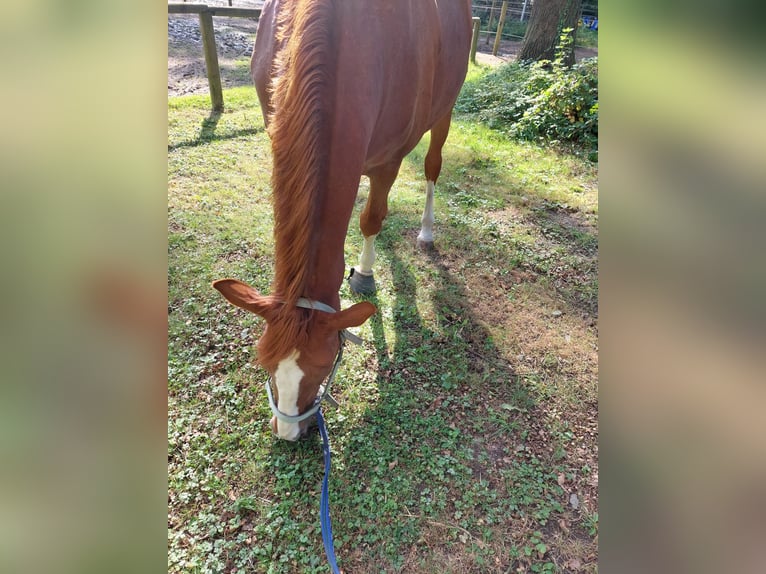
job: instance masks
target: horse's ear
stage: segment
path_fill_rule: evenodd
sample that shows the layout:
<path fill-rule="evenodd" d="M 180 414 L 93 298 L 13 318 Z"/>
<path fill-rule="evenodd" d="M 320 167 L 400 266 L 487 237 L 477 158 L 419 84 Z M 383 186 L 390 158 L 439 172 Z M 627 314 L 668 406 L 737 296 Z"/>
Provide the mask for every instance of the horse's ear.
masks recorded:
<path fill-rule="evenodd" d="M 254 312 L 268 321 L 274 313 L 274 302 L 273 298 L 261 295 L 259 292 L 250 286 L 236 279 L 222 279 L 213 282 L 212 286 L 217 290 L 230 302 L 236 306 Z"/>
<path fill-rule="evenodd" d="M 355 327 L 364 323 L 370 316 L 376 312 L 376 307 L 372 303 L 364 301 L 356 304 L 346 309 L 328 317 L 328 325 L 334 330 L 340 331 L 349 327 Z"/>

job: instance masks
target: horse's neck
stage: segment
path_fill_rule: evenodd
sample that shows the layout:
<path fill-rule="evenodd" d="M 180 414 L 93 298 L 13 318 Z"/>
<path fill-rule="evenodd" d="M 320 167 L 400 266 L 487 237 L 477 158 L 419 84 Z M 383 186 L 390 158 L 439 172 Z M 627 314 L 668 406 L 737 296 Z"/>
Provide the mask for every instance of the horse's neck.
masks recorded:
<path fill-rule="evenodd" d="M 330 204 L 326 209 L 322 209 L 317 220 L 318 228 L 315 233 L 312 247 L 313 259 L 307 279 L 306 287 L 303 295 L 338 308 L 339 293 L 345 274 L 344 245 L 349 217 L 345 217 L 340 213 L 339 206 L 330 202 L 325 202 Z"/>
<path fill-rule="evenodd" d="M 276 272 L 274 292 L 287 299 L 298 297 L 307 297 L 336 307 L 339 300 L 338 292 L 342 283 L 344 274 L 344 241 L 348 221 L 339 221 L 332 201 L 322 201 L 315 209 L 319 212 L 306 218 L 316 226 L 314 230 L 308 232 L 309 238 L 300 253 L 291 252 L 290 248 L 294 246 L 289 233 L 278 233 L 276 238 L 277 248 Z M 291 278 L 303 276 L 303 281 L 298 285 L 292 282 Z M 323 204 L 329 206 L 324 209 Z"/>
<path fill-rule="evenodd" d="M 315 254 L 316 262 L 308 282 L 308 295 L 332 305 L 339 301 L 338 293 L 346 274 L 344 249 L 347 232 L 358 190 L 368 142 L 360 119 L 354 131 L 351 124 L 354 120 L 352 114 L 337 114 L 334 119 L 330 144 L 326 191 L 320 202 L 315 239 Z"/>
<path fill-rule="evenodd" d="M 278 58 L 277 67 L 282 67 L 284 73 L 273 82 L 274 113 L 270 127 L 274 165 L 273 185 L 275 196 L 276 219 L 285 225 L 278 225 L 277 250 L 277 284 L 292 302 L 298 297 L 311 297 L 329 304 L 336 303 L 344 272 L 344 242 L 369 139 L 369 129 L 361 123 L 371 123 L 368 112 L 347 104 L 334 79 L 340 68 L 337 59 L 337 24 L 336 3 L 327 2 L 293 4 L 295 10 L 280 16 L 282 30 L 299 41 L 288 43 Z"/>

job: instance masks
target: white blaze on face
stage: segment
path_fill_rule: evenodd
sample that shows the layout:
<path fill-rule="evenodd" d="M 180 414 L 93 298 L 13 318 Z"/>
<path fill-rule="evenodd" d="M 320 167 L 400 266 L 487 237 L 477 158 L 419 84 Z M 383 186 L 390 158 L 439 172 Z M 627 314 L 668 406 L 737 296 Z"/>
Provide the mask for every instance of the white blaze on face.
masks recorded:
<path fill-rule="evenodd" d="M 299 351 L 295 350 L 279 363 L 274 375 L 275 382 L 278 392 L 278 409 L 286 415 L 293 416 L 298 415 L 298 400 L 300 384 L 304 374 L 298 365 Z M 300 425 L 296 423 L 289 423 L 277 420 L 277 435 L 283 439 L 293 441 L 299 437 L 300 431 Z"/>

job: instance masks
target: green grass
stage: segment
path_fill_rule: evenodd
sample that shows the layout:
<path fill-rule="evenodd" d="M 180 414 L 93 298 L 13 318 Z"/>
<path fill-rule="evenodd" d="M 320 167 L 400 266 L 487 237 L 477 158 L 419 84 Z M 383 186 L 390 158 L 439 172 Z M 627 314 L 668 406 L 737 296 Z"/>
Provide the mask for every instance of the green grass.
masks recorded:
<path fill-rule="evenodd" d="M 342 408 L 325 412 L 334 453 L 330 484 L 332 517 L 340 566 L 348 572 L 450 572 L 563 571 L 567 560 L 576 558 L 594 572 L 597 533 L 596 468 L 597 173 L 594 165 L 573 155 L 527 143 L 511 142 L 482 125 L 456 117 L 444 153 L 444 167 L 436 191 L 436 253 L 424 254 L 413 248 L 423 202 L 422 166 L 427 136 L 405 161 L 390 198 L 390 212 L 378 241 L 376 314 L 358 330 L 366 344 L 347 349 L 334 388 Z M 273 265 L 270 195 L 270 148 L 252 87 L 225 90 L 226 113 L 211 117 L 208 98 L 193 96 L 169 100 L 168 166 L 169 190 L 169 495 L 168 564 L 170 572 L 327 572 L 317 516 L 323 464 L 318 436 L 295 444 L 275 440 L 268 429 L 269 411 L 262 388 L 266 373 L 252 363 L 252 346 L 264 327 L 261 320 L 226 303 L 209 285 L 214 278 L 237 277 L 268 293 Z M 363 179 L 346 245 L 346 261 L 355 264 L 362 241 L 356 221 L 369 188 Z M 340 293 L 345 306 L 356 300 L 345 285 Z M 576 511 L 567 502 L 574 491 L 582 504 Z"/>

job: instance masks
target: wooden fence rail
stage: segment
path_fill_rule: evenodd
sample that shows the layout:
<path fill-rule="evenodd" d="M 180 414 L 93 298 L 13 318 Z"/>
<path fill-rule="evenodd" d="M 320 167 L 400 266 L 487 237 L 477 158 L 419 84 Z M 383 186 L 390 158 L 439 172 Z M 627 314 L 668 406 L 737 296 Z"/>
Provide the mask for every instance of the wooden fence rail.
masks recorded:
<path fill-rule="evenodd" d="M 217 16 L 253 18 L 259 18 L 261 10 L 257 9 L 210 6 L 202 4 L 178 3 L 168 3 L 168 14 L 199 14 L 199 19 L 208 80 L 213 111 L 222 112 L 224 107 L 221 78 L 212 17 Z"/>
<path fill-rule="evenodd" d="M 183 3 L 168 3 L 168 14 L 197 14 L 205 12 L 209 12 L 213 15 L 231 17 L 259 18 L 261 12 L 261 8 L 245 8 L 212 6 L 208 6 L 203 4 Z"/>

